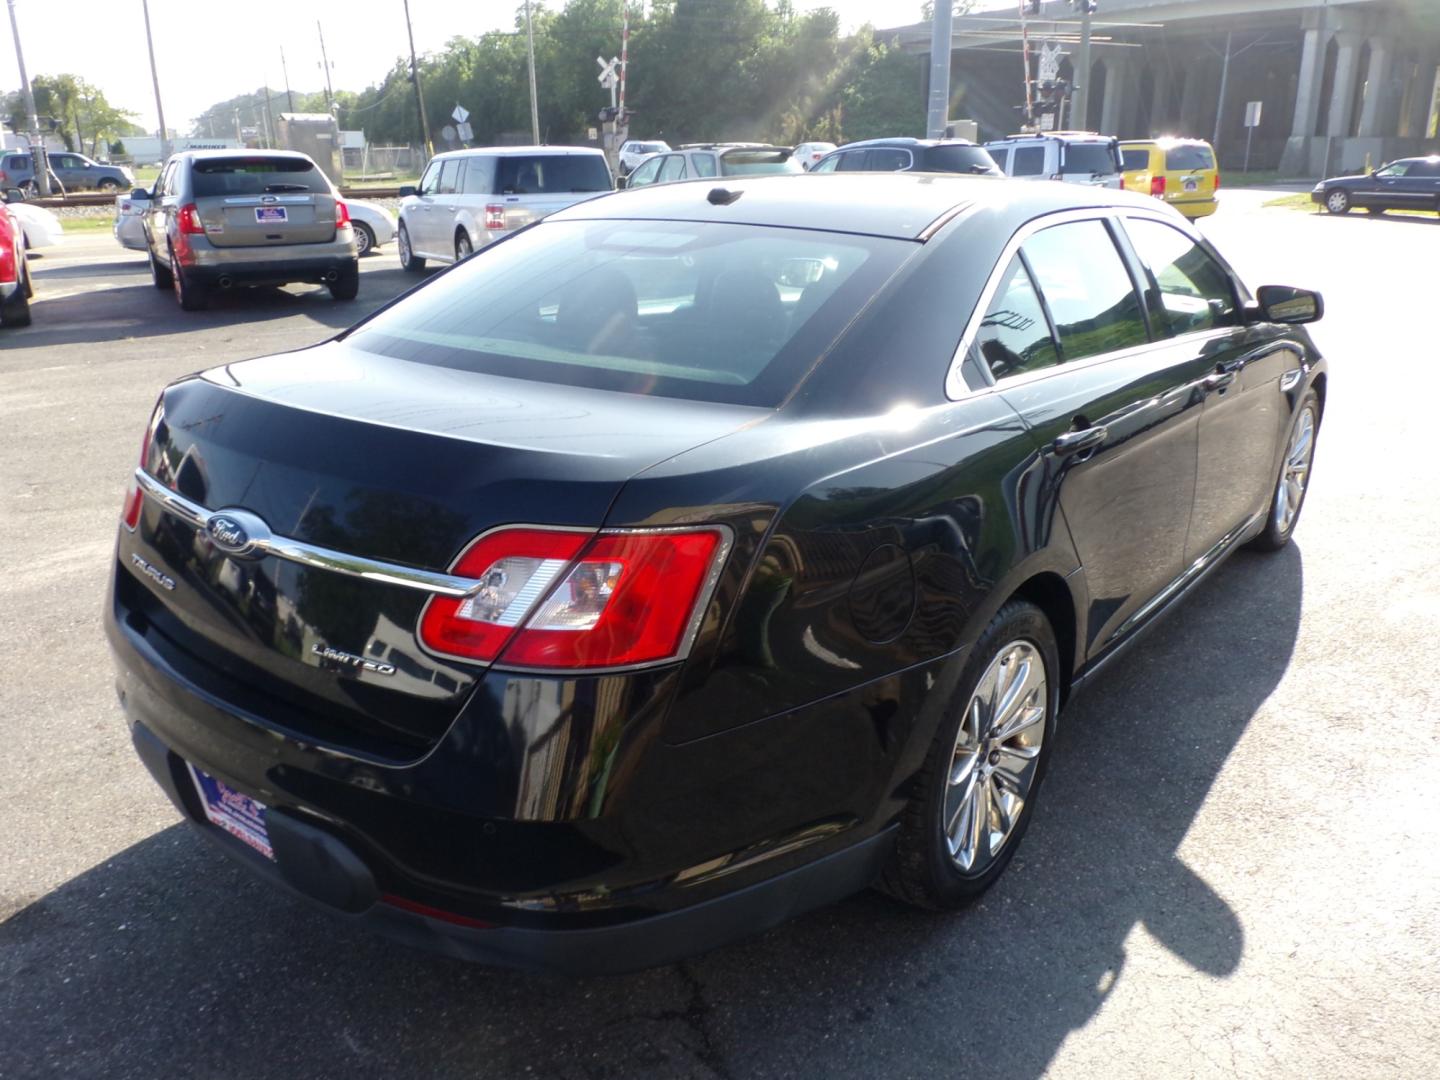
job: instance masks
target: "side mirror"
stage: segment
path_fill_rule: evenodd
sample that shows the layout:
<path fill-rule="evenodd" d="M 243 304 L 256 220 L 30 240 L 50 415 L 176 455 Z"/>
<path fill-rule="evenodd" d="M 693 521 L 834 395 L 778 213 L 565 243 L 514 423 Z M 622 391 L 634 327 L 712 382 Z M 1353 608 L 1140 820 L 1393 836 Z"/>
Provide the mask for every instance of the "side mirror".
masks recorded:
<path fill-rule="evenodd" d="M 404 185 L 399 188 L 399 196 L 403 198 L 415 196 L 418 192 L 417 187 L 413 185 Z"/>
<path fill-rule="evenodd" d="M 616 190 L 623 190 L 628 186 L 629 180 L 628 176 L 624 175 L 617 175 L 615 179 L 615 186 Z"/>
<path fill-rule="evenodd" d="M 148 189 L 134 188 L 130 194 L 131 201 L 148 201 L 152 199 L 152 194 Z"/>
<path fill-rule="evenodd" d="M 1284 324 L 1303 324 L 1317 321 L 1323 316 L 1324 310 L 1323 298 L 1319 292 L 1285 286 L 1268 285 L 1257 288 L 1256 295 L 1258 312 L 1265 321 Z"/>

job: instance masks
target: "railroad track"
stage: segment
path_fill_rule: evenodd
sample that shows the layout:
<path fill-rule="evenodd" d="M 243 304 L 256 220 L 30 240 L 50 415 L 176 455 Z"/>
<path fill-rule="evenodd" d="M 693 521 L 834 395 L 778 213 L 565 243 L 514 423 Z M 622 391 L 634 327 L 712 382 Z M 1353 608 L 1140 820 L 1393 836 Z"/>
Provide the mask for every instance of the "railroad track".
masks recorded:
<path fill-rule="evenodd" d="M 63 197 L 50 197 L 27 200 L 28 204 L 36 206 L 55 209 L 69 207 L 88 207 L 113 205 L 118 195 L 98 192 L 73 193 Z M 399 186 L 365 188 L 361 189 L 341 188 L 340 193 L 343 198 L 371 199 L 382 198 L 395 198 L 399 196 Z"/>

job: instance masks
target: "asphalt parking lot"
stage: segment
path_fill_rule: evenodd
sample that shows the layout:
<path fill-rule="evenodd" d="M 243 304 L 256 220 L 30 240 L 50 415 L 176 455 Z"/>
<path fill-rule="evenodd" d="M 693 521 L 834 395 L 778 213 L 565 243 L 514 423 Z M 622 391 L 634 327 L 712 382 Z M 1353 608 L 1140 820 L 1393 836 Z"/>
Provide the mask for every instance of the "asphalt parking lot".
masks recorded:
<path fill-rule="evenodd" d="M 1318 216 L 1261 208 L 1262 195 L 1234 190 L 1204 228 L 1251 285 L 1280 282 L 1322 289 L 1328 314 L 1314 332 L 1333 369 L 1311 494 L 1293 545 L 1275 557 L 1241 552 L 1066 713 L 1037 817 L 1012 868 L 981 905 L 959 916 L 924 915 L 869 893 L 690 962 L 625 977 L 562 981 L 470 966 L 391 946 L 270 891 L 194 837 L 134 758 L 115 698 L 99 615 L 122 494 L 151 404 L 163 383 L 190 370 L 315 342 L 411 285 L 390 247 L 364 263 L 360 300 L 345 305 L 308 286 L 225 296 L 207 312 L 186 315 L 107 234 L 81 236 L 35 260 L 35 325 L 0 339 L 0 1077 L 867 1077 L 1431 1076 L 1440 1046 L 1440 562 L 1433 409 L 1440 396 L 1434 264 L 1440 219 Z"/>

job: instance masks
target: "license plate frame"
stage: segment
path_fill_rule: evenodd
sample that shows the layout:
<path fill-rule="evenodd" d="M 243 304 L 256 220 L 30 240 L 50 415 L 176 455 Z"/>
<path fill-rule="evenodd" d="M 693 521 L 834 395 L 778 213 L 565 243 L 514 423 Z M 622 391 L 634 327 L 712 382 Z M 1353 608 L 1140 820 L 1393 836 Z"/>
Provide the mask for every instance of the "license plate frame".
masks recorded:
<path fill-rule="evenodd" d="M 274 861 L 275 855 L 269 839 L 266 818 L 268 807 L 258 800 L 246 795 L 187 761 L 187 768 L 199 796 L 207 821 L 249 847 L 267 860 Z"/>
<path fill-rule="evenodd" d="M 286 207 L 280 206 L 261 206 L 254 209 L 256 223 L 264 225 L 288 224 L 288 211 Z"/>

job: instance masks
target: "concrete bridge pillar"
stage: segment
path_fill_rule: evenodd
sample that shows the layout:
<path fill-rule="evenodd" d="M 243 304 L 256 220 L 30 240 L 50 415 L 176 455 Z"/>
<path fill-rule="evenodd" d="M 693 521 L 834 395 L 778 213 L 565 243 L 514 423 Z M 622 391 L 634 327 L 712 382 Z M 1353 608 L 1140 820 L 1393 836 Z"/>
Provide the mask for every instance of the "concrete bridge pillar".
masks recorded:
<path fill-rule="evenodd" d="M 1297 85 L 1296 101 L 1291 134 L 1293 138 L 1305 138 L 1311 136 L 1318 118 L 1322 88 L 1325 50 L 1328 39 L 1321 27 L 1311 27 L 1305 31 Z"/>
<path fill-rule="evenodd" d="M 1134 65 L 1129 58 L 1107 57 L 1105 62 L 1107 67 L 1105 87 L 1102 104 L 1100 132 L 1111 135 L 1122 135 L 1123 112 L 1133 94 L 1131 87 Z"/>
<path fill-rule="evenodd" d="M 1410 104 L 1409 133 L 1412 138 L 1424 138 L 1427 133 L 1427 126 L 1432 105 L 1437 65 L 1434 53 L 1421 54 L 1420 62 L 1417 66 Z"/>
<path fill-rule="evenodd" d="M 1335 35 L 1337 49 L 1334 81 L 1328 116 L 1327 134 L 1333 137 L 1346 137 L 1350 134 L 1352 105 L 1356 86 L 1359 48 L 1362 39 L 1360 35 L 1352 32 L 1342 32 Z"/>
<path fill-rule="evenodd" d="M 1392 84 L 1391 68 L 1396 44 L 1390 39 L 1376 36 L 1369 39 L 1370 52 L 1368 69 L 1363 76 L 1366 82 L 1366 89 L 1357 132 L 1359 136 L 1392 136 L 1397 134 L 1398 118 Z"/>

